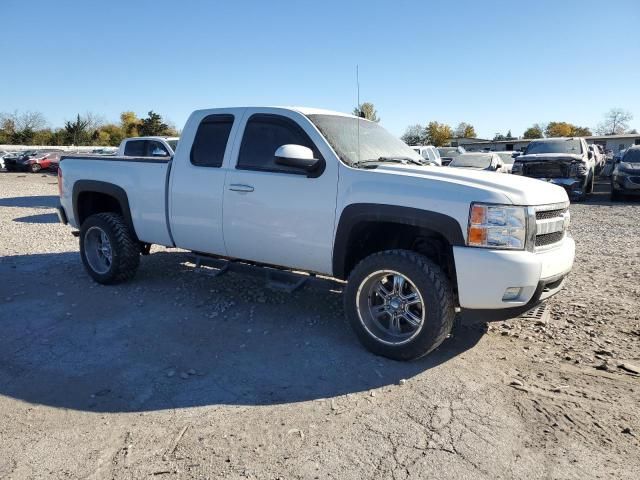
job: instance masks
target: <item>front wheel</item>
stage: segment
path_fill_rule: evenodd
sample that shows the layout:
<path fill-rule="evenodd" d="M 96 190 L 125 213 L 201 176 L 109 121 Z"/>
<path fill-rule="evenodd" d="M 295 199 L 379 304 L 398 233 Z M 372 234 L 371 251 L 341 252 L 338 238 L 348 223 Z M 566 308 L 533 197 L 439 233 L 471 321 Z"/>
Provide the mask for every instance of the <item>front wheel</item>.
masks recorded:
<path fill-rule="evenodd" d="M 82 262 L 90 276 L 97 282 L 103 284 L 113 284 L 125 281 L 133 277 L 137 270 L 140 260 L 140 249 L 131 231 L 120 214 L 106 212 L 92 215 L 83 222 L 80 231 L 80 250 Z"/>
<path fill-rule="evenodd" d="M 452 289 L 449 280 L 440 267 L 424 256 L 408 250 L 391 250 L 374 254 L 361 261 L 350 274 L 344 297 L 347 318 L 362 344 L 375 354 L 398 360 L 412 360 L 428 354 L 444 341 L 452 329 L 455 313 Z"/>
<path fill-rule="evenodd" d="M 37 163 L 32 163 L 29 168 L 32 173 L 36 173 L 40 171 L 41 169 L 41 165 Z"/>

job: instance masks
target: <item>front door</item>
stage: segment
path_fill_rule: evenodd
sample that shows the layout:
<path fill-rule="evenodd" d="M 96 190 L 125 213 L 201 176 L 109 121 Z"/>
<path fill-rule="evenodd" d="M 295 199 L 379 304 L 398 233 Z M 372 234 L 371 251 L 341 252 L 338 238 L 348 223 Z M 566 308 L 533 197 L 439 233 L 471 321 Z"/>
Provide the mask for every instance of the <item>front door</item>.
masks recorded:
<path fill-rule="evenodd" d="M 239 147 L 234 153 L 236 159 L 235 168 L 230 168 L 227 175 L 224 196 L 224 236 L 229 256 L 269 264 L 291 267 L 328 274 L 332 273 L 332 256 L 338 174 L 337 162 L 327 161 L 323 172 L 314 178 L 309 178 L 305 172 L 276 164 L 274 154 L 279 147 L 286 144 L 302 145 L 312 149 L 315 158 L 320 158 L 321 152 L 311 138 L 320 138 L 306 118 L 289 111 L 279 111 L 279 114 L 246 112 L 243 134 Z"/>

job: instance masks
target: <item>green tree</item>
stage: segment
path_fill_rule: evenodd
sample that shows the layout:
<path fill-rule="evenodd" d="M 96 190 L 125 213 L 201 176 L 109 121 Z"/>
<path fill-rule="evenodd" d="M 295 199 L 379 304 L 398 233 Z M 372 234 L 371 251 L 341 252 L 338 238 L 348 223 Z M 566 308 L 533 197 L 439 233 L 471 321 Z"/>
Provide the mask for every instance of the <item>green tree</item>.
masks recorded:
<path fill-rule="evenodd" d="M 425 135 L 425 131 L 423 127 L 418 124 L 408 126 L 401 138 L 402 141 L 409 145 L 419 145 L 423 142 Z"/>
<path fill-rule="evenodd" d="M 508 130 L 508 131 L 505 138 L 507 140 L 511 140 L 515 138 L 515 137 L 512 136 L 511 130 Z"/>
<path fill-rule="evenodd" d="M 535 139 L 542 138 L 543 136 L 543 128 L 538 124 L 534 124 L 534 125 L 530 127 L 524 132 L 523 137 L 526 139 Z"/>
<path fill-rule="evenodd" d="M 592 134 L 591 130 L 587 127 L 584 127 L 576 126 L 574 124 L 571 136 L 581 136 L 579 137 L 586 136 L 591 136 Z"/>
<path fill-rule="evenodd" d="M 566 122 L 554 122 L 549 122 L 545 131 L 545 135 L 548 137 L 568 137 L 572 135 L 573 129 L 573 125 Z"/>
<path fill-rule="evenodd" d="M 134 112 L 129 111 L 121 112 L 120 119 L 121 123 L 120 125 L 122 130 L 125 137 L 134 137 L 139 136 L 139 129 L 141 121 Z"/>
<path fill-rule="evenodd" d="M 470 123 L 462 122 L 458 124 L 455 130 L 455 136 L 459 138 L 476 138 L 476 133 L 474 128 Z"/>
<path fill-rule="evenodd" d="M 453 136 L 453 132 L 450 126 L 445 124 L 442 124 L 436 121 L 431 121 L 427 126 L 425 130 L 426 135 L 425 135 L 427 143 L 436 147 L 445 145 Z"/>
<path fill-rule="evenodd" d="M 373 103 L 368 102 L 364 102 L 357 107 L 353 109 L 353 115 L 372 121 L 376 122 L 380 121 Z"/>
<path fill-rule="evenodd" d="M 125 134 L 121 126 L 114 124 L 106 124 L 101 126 L 99 130 L 99 138 L 97 144 L 105 146 L 118 146 L 125 137 Z"/>
<path fill-rule="evenodd" d="M 87 118 L 82 118 L 78 113 L 74 122 L 66 121 L 64 126 L 66 133 L 66 138 L 67 142 L 75 146 L 82 145 L 88 145 L 90 136 L 89 130 L 90 122 Z"/>
<path fill-rule="evenodd" d="M 162 116 L 152 111 L 149 111 L 146 118 L 141 119 L 139 129 L 139 134 L 142 136 L 151 136 L 166 135 L 170 128 L 167 124 L 162 121 Z"/>

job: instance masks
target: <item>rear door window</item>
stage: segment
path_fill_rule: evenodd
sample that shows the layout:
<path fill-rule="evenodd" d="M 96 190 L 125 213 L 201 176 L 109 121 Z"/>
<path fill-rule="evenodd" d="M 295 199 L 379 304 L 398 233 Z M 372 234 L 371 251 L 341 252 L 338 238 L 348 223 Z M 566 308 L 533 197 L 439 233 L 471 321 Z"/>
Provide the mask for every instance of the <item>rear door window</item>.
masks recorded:
<path fill-rule="evenodd" d="M 193 165 L 205 167 L 221 167 L 234 119 L 232 115 L 224 114 L 226 115 L 211 115 L 204 118 L 198 127 L 192 147 L 190 155 L 190 160 Z"/>

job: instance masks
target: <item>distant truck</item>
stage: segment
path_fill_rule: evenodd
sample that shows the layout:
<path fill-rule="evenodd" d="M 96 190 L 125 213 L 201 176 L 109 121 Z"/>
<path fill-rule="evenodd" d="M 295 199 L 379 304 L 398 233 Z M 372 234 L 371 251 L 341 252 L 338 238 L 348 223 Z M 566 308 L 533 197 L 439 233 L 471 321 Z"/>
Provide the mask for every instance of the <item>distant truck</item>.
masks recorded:
<path fill-rule="evenodd" d="M 514 162 L 511 173 L 543 180 L 563 187 L 571 198 L 577 201 L 583 200 L 593 191 L 596 172 L 596 164 L 594 154 L 584 139 L 579 137 L 567 138 L 550 138 L 533 140 L 528 145 L 523 154 L 517 157 Z"/>
<path fill-rule="evenodd" d="M 148 157 L 169 157 L 174 155 L 180 137 L 146 136 L 148 137 L 133 137 L 124 139 L 121 143 L 117 152 L 117 156 Z"/>
<path fill-rule="evenodd" d="M 563 188 L 521 177 L 427 165 L 419 154 L 375 122 L 335 112 L 303 108 L 240 108 L 197 110 L 188 119 L 174 156 L 104 157 L 75 155 L 63 157 L 59 171 L 60 220 L 79 229 L 80 255 L 88 274 L 98 283 L 111 284 L 131 279 L 152 243 L 194 251 L 201 258 L 226 262 L 221 269 L 260 267 L 270 274 L 299 271 L 343 281 L 345 314 L 362 343 L 374 353 L 401 360 L 417 358 L 432 351 L 449 335 L 458 309 L 463 321 L 488 321 L 517 317 L 559 291 L 574 262 L 575 245 L 567 230 L 569 224 L 568 197 Z"/>

